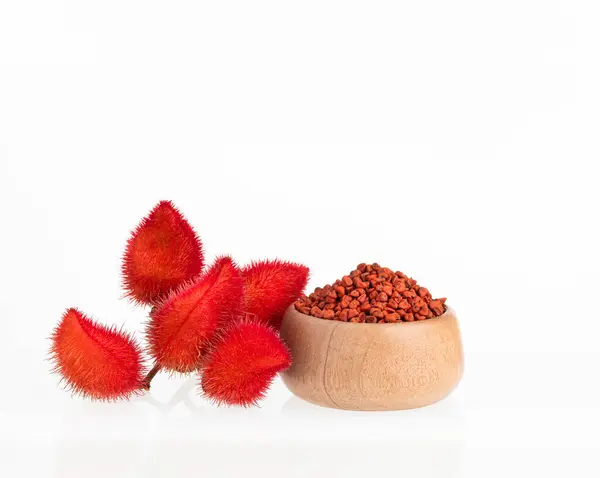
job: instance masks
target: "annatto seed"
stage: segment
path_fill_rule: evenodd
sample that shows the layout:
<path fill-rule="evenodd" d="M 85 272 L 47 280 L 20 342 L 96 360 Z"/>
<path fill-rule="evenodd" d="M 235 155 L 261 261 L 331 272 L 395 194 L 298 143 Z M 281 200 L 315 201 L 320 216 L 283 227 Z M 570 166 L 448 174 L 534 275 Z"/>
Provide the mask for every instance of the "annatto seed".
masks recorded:
<path fill-rule="evenodd" d="M 348 318 L 351 319 L 357 317 L 358 317 L 359 313 L 357 309 L 348 309 Z"/>
<path fill-rule="evenodd" d="M 323 319 L 327 319 L 330 320 L 334 318 L 335 314 L 333 310 L 325 310 L 323 313 Z"/>
<path fill-rule="evenodd" d="M 379 309 L 375 308 L 370 310 L 370 314 L 379 319 L 384 317 L 383 311 Z"/>
<path fill-rule="evenodd" d="M 317 306 L 313 306 L 310 311 L 310 315 L 314 316 L 318 318 L 322 318 L 323 314 L 323 312 Z"/>
<path fill-rule="evenodd" d="M 445 298 L 433 299 L 428 289 L 420 286 L 415 280 L 398 271 L 393 271 L 376 263 L 372 264 L 360 263 L 357 268 L 332 284 L 315 288 L 314 292 L 300 298 L 295 304 L 295 308 L 301 313 L 328 320 L 348 321 L 355 323 L 383 323 L 408 322 L 436 317 L 446 313 Z"/>

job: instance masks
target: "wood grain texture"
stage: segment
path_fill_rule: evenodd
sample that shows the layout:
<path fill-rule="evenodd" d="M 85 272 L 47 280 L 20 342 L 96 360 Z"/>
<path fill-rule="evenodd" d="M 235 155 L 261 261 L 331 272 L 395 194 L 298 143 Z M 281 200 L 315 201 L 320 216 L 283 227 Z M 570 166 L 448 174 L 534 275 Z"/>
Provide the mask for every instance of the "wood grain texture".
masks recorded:
<path fill-rule="evenodd" d="M 292 307 L 287 311 L 282 324 L 281 336 L 291 349 L 293 364 L 282 376 L 284 383 L 297 396 L 312 403 L 333 408 L 356 410 L 394 410 L 416 408 L 431 404 L 443 398 L 453 390 L 461 379 L 463 371 L 463 354 L 459 328 L 455 313 L 449 308 L 443 316 L 423 321 L 389 324 L 349 323 L 319 319 L 299 313 Z"/>

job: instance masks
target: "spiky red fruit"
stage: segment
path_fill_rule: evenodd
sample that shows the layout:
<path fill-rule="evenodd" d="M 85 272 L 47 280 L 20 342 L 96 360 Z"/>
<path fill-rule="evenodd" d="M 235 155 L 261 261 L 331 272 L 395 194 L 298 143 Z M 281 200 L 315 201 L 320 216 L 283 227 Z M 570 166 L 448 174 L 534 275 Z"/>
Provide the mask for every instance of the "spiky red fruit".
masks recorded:
<path fill-rule="evenodd" d="M 55 371 L 63 376 L 67 384 L 77 393 L 94 399 L 107 400 L 126 398 L 142 389 L 143 369 L 140 350 L 136 342 L 128 335 L 115 329 L 96 323 L 75 308 L 70 308 L 64 314 L 52 337 L 51 356 L 55 366 Z"/>
<path fill-rule="evenodd" d="M 263 398 L 276 374 L 292 365 L 289 351 L 273 328 L 254 319 L 241 321 L 230 325 L 215 342 L 212 352 L 206 361 L 201 380 L 201 386 L 206 396 L 219 404 L 239 405 L 244 406 L 256 405 L 259 400 Z"/>
<path fill-rule="evenodd" d="M 147 331 L 149 351 L 159 365 L 165 368 L 180 372 L 189 372 L 195 370 L 199 367 L 202 354 L 206 351 L 217 328 L 224 325 L 230 320 L 239 316 L 242 309 L 244 283 L 239 270 L 230 257 L 225 256 L 216 260 L 212 267 L 187 287 L 171 293 L 167 300 L 152 313 Z"/>
<path fill-rule="evenodd" d="M 200 274 L 204 264 L 202 245 L 194 230 L 175 206 L 169 201 L 161 201 L 154 208 L 140 223 L 132 233 L 127 243 L 122 266 L 124 288 L 128 297 L 139 304 L 152 304 L 165 297 L 171 291 Z"/>
<path fill-rule="evenodd" d="M 309 269 L 303 265 L 279 260 L 266 260 L 252 263 L 241 271 L 246 283 L 245 296 L 245 310 L 250 316 L 254 315 L 261 321 L 279 329 L 285 310 L 300 297 L 308 281 Z"/>

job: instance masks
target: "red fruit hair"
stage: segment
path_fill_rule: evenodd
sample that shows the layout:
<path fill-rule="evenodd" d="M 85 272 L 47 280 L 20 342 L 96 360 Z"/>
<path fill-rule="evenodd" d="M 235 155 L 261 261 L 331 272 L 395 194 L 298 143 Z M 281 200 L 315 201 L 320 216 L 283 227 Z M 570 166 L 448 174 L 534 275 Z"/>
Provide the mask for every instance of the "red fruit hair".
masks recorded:
<path fill-rule="evenodd" d="M 217 328 L 240 315 L 243 298 L 243 281 L 240 271 L 230 257 L 225 256 L 220 258 L 201 276 L 194 282 L 180 290 L 172 292 L 168 299 L 151 314 L 147 330 L 148 348 L 150 354 L 161 367 L 183 373 L 195 370 L 199 367 L 202 354 L 206 351 Z"/>
<path fill-rule="evenodd" d="M 252 263 L 243 269 L 242 274 L 246 282 L 245 295 L 245 312 L 251 316 L 255 316 L 260 321 L 279 329 L 285 310 L 300 297 L 308 281 L 309 269 L 303 265 L 279 260 L 266 260 Z"/>
<path fill-rule="evenodd" d="M 169 294 L 173 290 L 201 273 L 204 263 L 202 244 L 191 226 L 171 201 L 160 201 L 133 231 L 127 243 L 122 265 L 123 285 L 128 297 L 137 303 L 152 305 Z"/>
<path fill-rule="evenodd" d="M 205 395 L 218 404 L 247 406 L 256 405 L 259 400 L 263 398 L 277 372 L 287 369 L 291 364 L 291 359 L 289 351 L 273 328 L 256 320 L 244 320 L 232 324 L 225 330 L 215 342 L 212 353 L 208 358 L 202 373 L 201 386 Z"/>
<path fill-rule="evenodd" d="M 75 308 L 70 308 L 63 315 L 51 338 L 52 342 L 50 353 L 55 366 L 54 370 L 64 378 L 68 386 L 77 393 L 93 399 L 110 400 L 125 398 L 142 390 L 143 369 L 140 349 L 135 340 L 125 333 L 96 323 Z"/>

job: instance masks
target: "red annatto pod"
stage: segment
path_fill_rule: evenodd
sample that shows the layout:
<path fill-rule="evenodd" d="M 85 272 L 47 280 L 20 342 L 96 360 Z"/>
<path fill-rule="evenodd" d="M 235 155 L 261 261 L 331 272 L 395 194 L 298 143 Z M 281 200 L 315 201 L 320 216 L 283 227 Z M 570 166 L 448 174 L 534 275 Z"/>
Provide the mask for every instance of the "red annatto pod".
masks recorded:
<path fill-rule="evenodd" d="M 245 312 L 250 316 L 254 315 L 261 321 L 279 329 L 285 310 L 301 296 L 308 280 L 309 269 L 303 265 L 279 260 L 266 260 L 253 262 L 241 271 L 246 283 L 245 296 Z"/>
<path fill-rule="evenodd" d="M 208 348 L 217 328 L 222 327 L 228 322 L 239 317 L 242 311 L 244 282 L 240 271 L 230 257 L 225 256 L 220 258 L 203 274 L 192 283 L 174 292 L 150 314 L 150 321 L 147 328 L 148 351 L 155 360 L 157 366 L 182 373 L 193 371 L 199 368 L 202 356 Z"/>
<path fill-rule="evenodd" d="M 211 353 L 205 363 L 201 379 L 201 386 L 205 395 L 218 404 L 237 405 L 246 407 L 257 404 L 264 396 L 276 374 L 288 368 L 291 364 L 290 352 L 280 338 L 277 332 L 271 327 L 255 319 L 247 319 L 232 324 L 220 334 L 215 342 Z"/>
<path fill-rule="evenodd" d="M 113 400 L 126 398 L 142 391 L 144 374 L 140 349 L 135 340 L 122 331 L 96 323 L 75 308 L 70 308 L 63 315 L 51 338 L 52 342 L 50 353 L 55 366 L 54 371 L 62 375 L 69 387 L 75 392 L 89 398 L 101 400 Z"/>
<path fill-rule="evenodd" d="M 169 201 L 160 201 L 133 231 L 127 243 L 122 265 L 123 284 L 127 297 L 140 304 L 153 305 L 162 298 L 166 297 L 170 292 L 201 273 L 204 263 L 203 251 L 201 242 L 193 229 L 176 207 Z"/>

